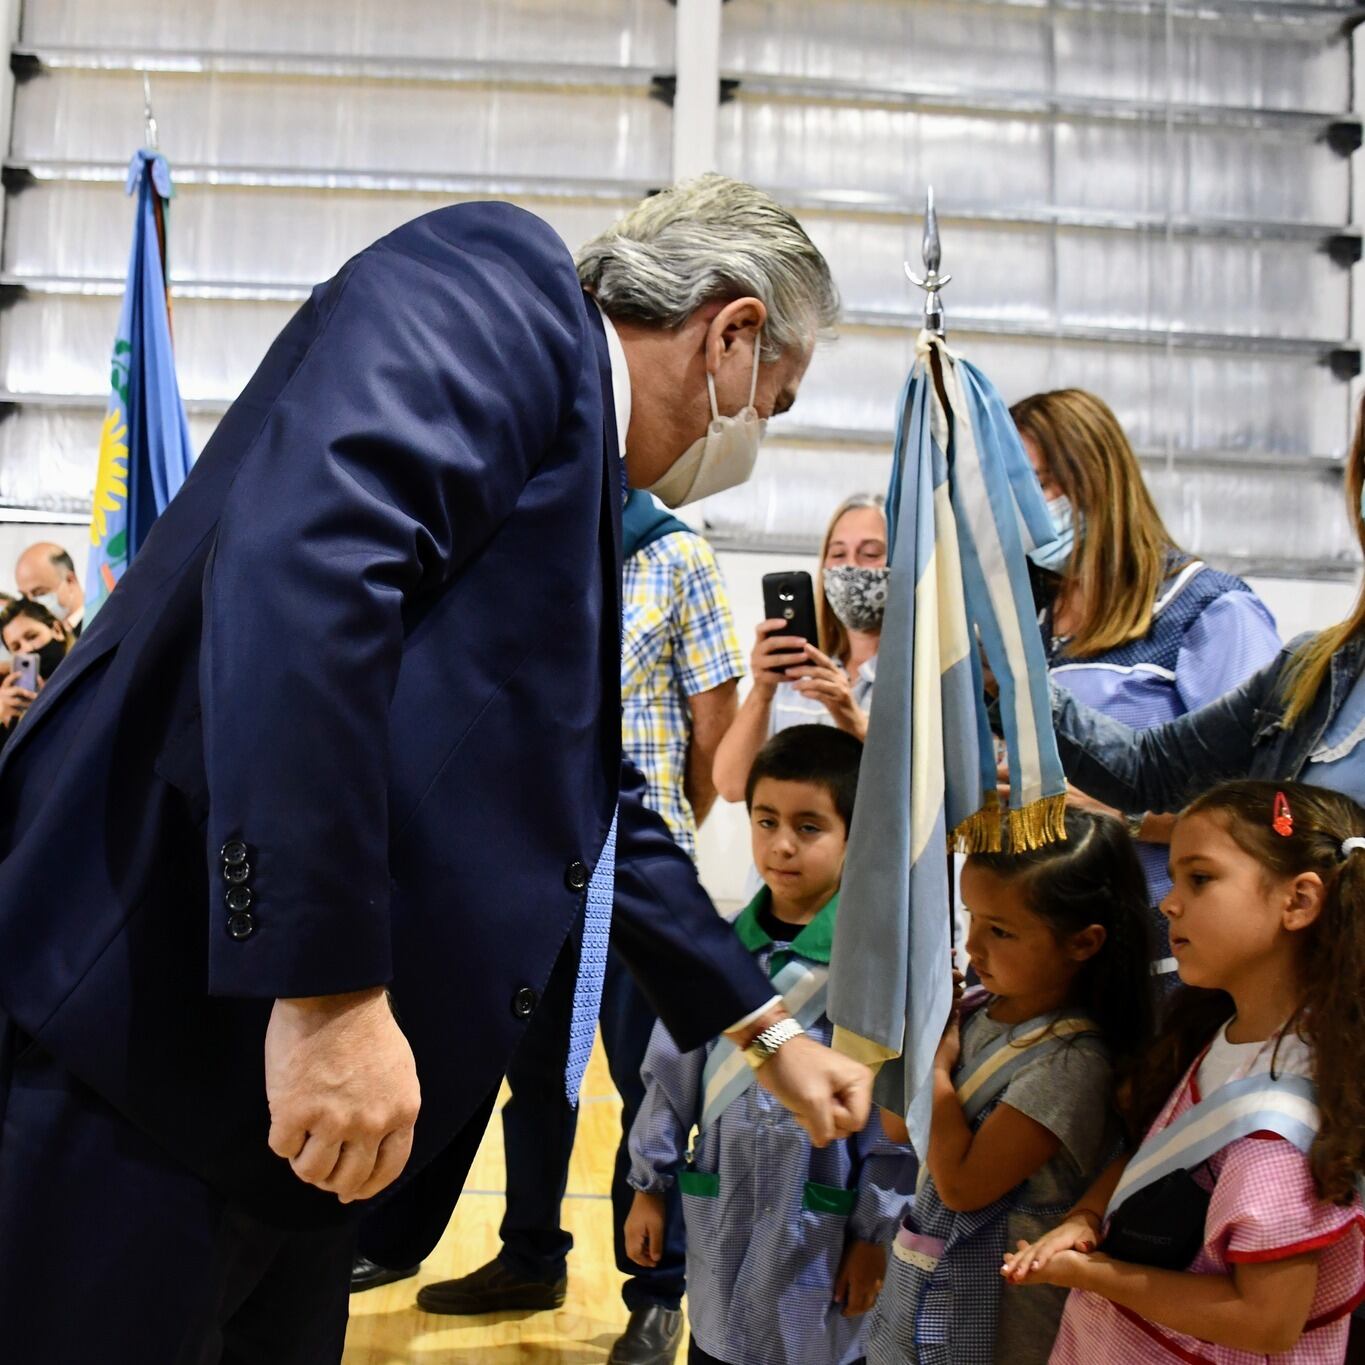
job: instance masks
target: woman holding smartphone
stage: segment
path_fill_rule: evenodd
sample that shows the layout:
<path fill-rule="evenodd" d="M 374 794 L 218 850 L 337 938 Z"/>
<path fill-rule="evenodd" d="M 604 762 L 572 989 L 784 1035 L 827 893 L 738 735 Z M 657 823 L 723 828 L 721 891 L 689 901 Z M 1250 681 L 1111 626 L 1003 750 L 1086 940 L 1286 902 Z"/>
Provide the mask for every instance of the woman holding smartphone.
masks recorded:
<path fill-rule="evenodd" d="M 773 618 L 759 622 L 751 662 L 752 686 L 716 752 L 712 776 L 720 796 L 729 801 L 742 801 L 750 767 L 757 752 L 770 736 L 793 725 L 817 723 L 833 724 L 863 740 L 866 734 L 887 586 L 887 530 L 883 496 L 858 493 L 838 506 L 826 530 L 821 552 L 822 572 L 815 592 L 819 648 L 799 637 L 783 634 L 784 620 Z"/>
<path fill-rule="evenodd" d="M 47 679 L 65 657 L 72 644 L 72 636 L 68 627 L 38 602 L 22 598 L 9 602 L 0 612 L 0 639 L 15 659 L 16 665 L 0 682 L 0 747 L 5 742 Z M 36 658 L 36 668 L 32 671 L 17 666 L 20 656 Z"/>

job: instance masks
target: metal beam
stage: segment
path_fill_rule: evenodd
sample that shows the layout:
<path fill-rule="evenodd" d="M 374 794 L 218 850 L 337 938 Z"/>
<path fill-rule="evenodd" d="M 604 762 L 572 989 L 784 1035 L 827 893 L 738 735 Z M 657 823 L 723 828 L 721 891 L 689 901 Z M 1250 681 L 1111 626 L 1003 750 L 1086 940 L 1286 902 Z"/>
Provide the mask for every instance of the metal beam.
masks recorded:
<path fill-rule="evenodd" d="M 719 56 L 722 0 L 676 0 L 675 58 L 677 66 L 673 116 L 672 169 L 674 181 L 692 178 L 716 168 L 719 97 Z"/>

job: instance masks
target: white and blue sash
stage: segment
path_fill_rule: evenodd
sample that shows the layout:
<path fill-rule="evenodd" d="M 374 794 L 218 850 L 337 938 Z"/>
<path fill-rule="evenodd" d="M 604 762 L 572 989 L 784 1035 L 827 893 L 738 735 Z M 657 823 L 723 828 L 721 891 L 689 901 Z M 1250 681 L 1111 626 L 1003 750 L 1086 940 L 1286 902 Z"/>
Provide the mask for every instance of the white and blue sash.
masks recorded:
<path fill-rule="evenodd" d="M 1315 1086 L 1307 1076 L 1258 1074 L 1226 1083 L 1183 1113 L 1176 1121 L 1143 1142 L 1128 1165 L 1106 1209 L 1106 1218 L 1112 1217 L 1119 1207 L 1136 1193 L 1176 1171 L 1193 1169 L 1235 1141 L 1259 1132 L 1271 1132 L 1287 1140 L 1307 1156 L 1318 1132 L 1320 1122 Z"/>
<path fill-rule="evenodd" d="M 702 1111 L 698 1127 L 703 1133 L 732 1102 L 742 1096 L 756 1080 L 756 1073 L 739 1049 L 730 1040 L 721 1037 L 704 1066 L 702 1085 Z M 789 1013 L 804 1028 L 809 1028 L 826 1012 L 829 972 L 826 966 L 792 959 L 772 979 L 773 989 L 780 995 Z"/>
<path fill-rule="evenodd" d="M 1054 1013 L 1038 1016 L 1015 1026 L 986 1048 L 976 1061 L 970 1075 L 955 1080 L 955 1090 L 969 1126 L 1003 1092 L 1026 1063 L 1037 1060 L 1037 1050 L 1048 1045 L 1062 1046 L 1071 1038 L 1098 1032 L 1096 1025 L 1084 1016 L 1058 1016 Z"/>

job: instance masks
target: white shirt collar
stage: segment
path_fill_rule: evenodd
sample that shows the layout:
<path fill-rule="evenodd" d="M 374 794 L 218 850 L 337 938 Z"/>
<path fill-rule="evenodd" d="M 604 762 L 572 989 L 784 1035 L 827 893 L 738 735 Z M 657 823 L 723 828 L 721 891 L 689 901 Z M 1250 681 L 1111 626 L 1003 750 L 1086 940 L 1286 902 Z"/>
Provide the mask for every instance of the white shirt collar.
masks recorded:
<path fill-rule="evenodd" d="M 624 462 L 626 451 L 626 439 L 631 416 L 631 391 L 630 376 L 624 348 L 618 333 L 609 317 L 598 306 L 603 320 L 608 349 L 620 456 Z"/>

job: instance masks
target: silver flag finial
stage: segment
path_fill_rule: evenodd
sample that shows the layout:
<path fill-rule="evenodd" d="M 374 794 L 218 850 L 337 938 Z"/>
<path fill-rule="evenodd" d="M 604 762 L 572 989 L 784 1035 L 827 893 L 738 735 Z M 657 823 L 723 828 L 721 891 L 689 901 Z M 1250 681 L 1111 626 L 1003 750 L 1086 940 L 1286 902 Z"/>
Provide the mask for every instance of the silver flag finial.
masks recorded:
<path fill-rule="evenodd" d="M 945 314 L 939 292 L 952 280 L 951 274 L 940 274 L 941 256 L 941 244 L 933 188 L 931 184 L 927 189 L 922 246 L 924 273 L 922 277 L 914 272 L 908 262 L 903 265 L 907 278 L 926 293 L 924 308 L 924 329 L 934 335 L 945 336 Z"/>
<path fill-rule="evenodd" d="M 158 126 L 153 110 L 150 82 L 148 73 L 144 70 L 142 76 L 144 99 L 144 118 L 145 144 L 147 148 L 153 151 L 158 151 Z"/>

